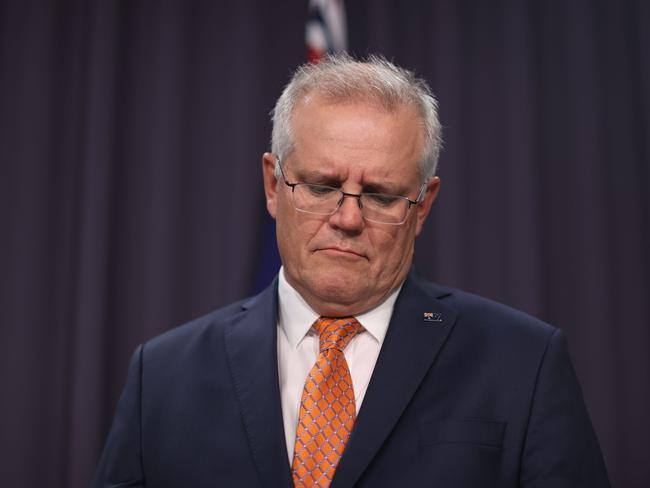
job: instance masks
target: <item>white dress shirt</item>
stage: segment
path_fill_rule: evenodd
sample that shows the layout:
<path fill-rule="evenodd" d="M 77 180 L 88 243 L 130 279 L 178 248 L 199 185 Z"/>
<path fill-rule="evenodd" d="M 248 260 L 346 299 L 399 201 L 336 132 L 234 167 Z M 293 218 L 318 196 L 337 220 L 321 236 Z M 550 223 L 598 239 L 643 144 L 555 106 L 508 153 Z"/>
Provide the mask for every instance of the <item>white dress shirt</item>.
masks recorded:
<path fill-rule="evenodd" d="M 290 465 L 292 460 L 302 392 L 307 375 L 315 363 L 319 352 L 319 335 L 311 326 L 320 317 L 287 281 L 282 267 L 279 274 L 278 293 L 279 309 L 277 340 L 278 369 L 284 429 Z M 355 317 L 363 327 L 363 331 L 353 338 L 346 348 L 344 354 L 351 374 L 355 397 L 356 409 L 358 413 L 383 342 L 401 285 L 383 303 L 371 310 Z"/>

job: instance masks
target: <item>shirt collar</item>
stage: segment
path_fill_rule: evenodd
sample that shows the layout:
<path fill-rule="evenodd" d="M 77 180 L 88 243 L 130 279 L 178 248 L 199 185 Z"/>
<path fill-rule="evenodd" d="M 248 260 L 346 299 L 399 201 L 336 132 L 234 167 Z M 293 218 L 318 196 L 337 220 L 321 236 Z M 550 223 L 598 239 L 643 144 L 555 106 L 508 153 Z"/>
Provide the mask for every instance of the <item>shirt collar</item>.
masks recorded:
<path fill-rule="evenodd" d="M 298 292 L 286 280 L 282 266 L 279 273 L 278 290 L 279 312 L 279 327 L 284 333 L 292 348 L 296 348 L 301 341 L 309 332 L 314 322 L 319 318 L 319 314 L 314 311 Z M 381 345 L 384 340 L 397 297 L 402 287 L 402 283 L 380 304 L 369 311 L 355 317 L 364 328 Z"/>

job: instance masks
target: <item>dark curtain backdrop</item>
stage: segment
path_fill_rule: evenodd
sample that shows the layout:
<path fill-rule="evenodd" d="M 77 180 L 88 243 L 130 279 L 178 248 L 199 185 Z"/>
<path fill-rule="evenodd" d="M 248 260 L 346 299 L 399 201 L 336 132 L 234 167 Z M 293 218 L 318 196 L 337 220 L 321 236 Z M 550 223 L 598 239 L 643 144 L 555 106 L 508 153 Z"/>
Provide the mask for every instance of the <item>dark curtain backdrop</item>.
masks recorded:
<path fill-rule="evenodd" d="M 247 294 L 259 285 L 258 271 L 268 257 L 263 249 L 269 227 L 261 184 L 260 157 L 269 146 L 268 113 L 292 69 L 304 59 L 303 32 L 307 1 L 186 1 L 94 0 L 61 2 L 0 0 L 0 475 L 3 485 L 26 487 L 86 487 L 107 433 L 131 352 L 143 340 Z M 347 0 L 351 52 L 358 54 L 381 53 L 427 78 L 439 98 L 446 142 L 441 161 L 442 193 L 417 247 L 417 265 L 424 275 L 519 307 L 565 329 L 614 487 L 650 487 L 650 299 L 650 53 L 650 4 L 644 0 L 452 1 Z"/>

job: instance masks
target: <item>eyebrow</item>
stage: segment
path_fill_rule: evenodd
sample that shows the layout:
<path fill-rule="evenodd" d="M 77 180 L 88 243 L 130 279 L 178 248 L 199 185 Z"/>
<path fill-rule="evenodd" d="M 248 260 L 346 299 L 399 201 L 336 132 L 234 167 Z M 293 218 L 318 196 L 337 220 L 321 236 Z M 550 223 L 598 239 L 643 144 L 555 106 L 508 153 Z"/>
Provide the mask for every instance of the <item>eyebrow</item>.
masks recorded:
<path fill-rule="evenodd" d="M 321 171 L 315 170 L 302 170 L 298 169 L 295 170 L 296 176 L 306 181 L 308 180 L 321 182 L 322 181 L 340 181 L 335 174 L 328 174 Z"/>
<path fill-rule="evenodd" d="M 308 170 L 306 171 L 296 170 L 294 174 L 297 182 L 311 184 L 327 186 L 335 188 L 339 188 L 342 186 L 340 178 L 334 174 L 328 174 L 315 170 Z"/>
<path fill-rule="evenodd" d="M 392 184 L 388 182 L 367 182 L 363 184 L 364 192 L 371 193 L 380 193 L 394 195 L 404 195 L 409 189 Z"/>
<path fill-rule="evenodd" d="M 327 173 L 320 170 L 312 170 L 296 168 L 294 174 L 298 181 L 306 183 L 324 185 L 339 188 L 342 186 L 340 178 L 334 173 Z M 362 182 L 362 192 L 367 193 L 380 193 L 400 196 L 404 196 L 409 190 L 409 188 L 392 184 L 391 182 L 381 181 L 374 182 L 372 181 Z"/>
<path fill-rule="evenodd" d="M 366 182 L 362 184 L 362 193 L 377 193 L 400 196 L 405 196 L 408 191 L 408 188 L 401 187 L 384 182 Z M 327 175 L 317 172 L 310 172 L 305 176 L 299 178 L 300 182 L 329 186 L 336 188 L 340 188 L 342 185 L 340 179 L 335 176 Z"/>

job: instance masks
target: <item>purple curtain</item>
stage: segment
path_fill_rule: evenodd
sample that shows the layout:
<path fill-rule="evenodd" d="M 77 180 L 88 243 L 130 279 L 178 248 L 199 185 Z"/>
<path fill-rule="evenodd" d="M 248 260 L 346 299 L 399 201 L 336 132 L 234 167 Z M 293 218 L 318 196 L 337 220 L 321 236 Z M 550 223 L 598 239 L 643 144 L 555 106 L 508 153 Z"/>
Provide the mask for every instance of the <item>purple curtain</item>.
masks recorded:
<path fill-rule="evenodd" d="M 0 0 L 0 453 L 0 472 L 7 487 L 86 487 L 107 433 L 131 352 L 143 340 L 247 294 L 262 285 L 259 271 L 270 257 L 262 245 L 269 228 L 261 182 L 261 153 L 269 148 L 269 112 L 293 68 L 303 61 L 306 2 L 93 0 L 61 1 Z M 425 232 L 418 241 L 416 259 L 419 270 L 434 280 L 483 294 L 529 312 L 565 329 L 614 487 L 649 486 L 650 336 L 650 169 L 650 5 L 641 0 L 515 1 L 437 1 L 358 0 L 347 2 L 351 51 L 356 54 L 381 53 L 427 78 L 440 100 L 446 141 L 441 162 L 442 191 Z"/>

